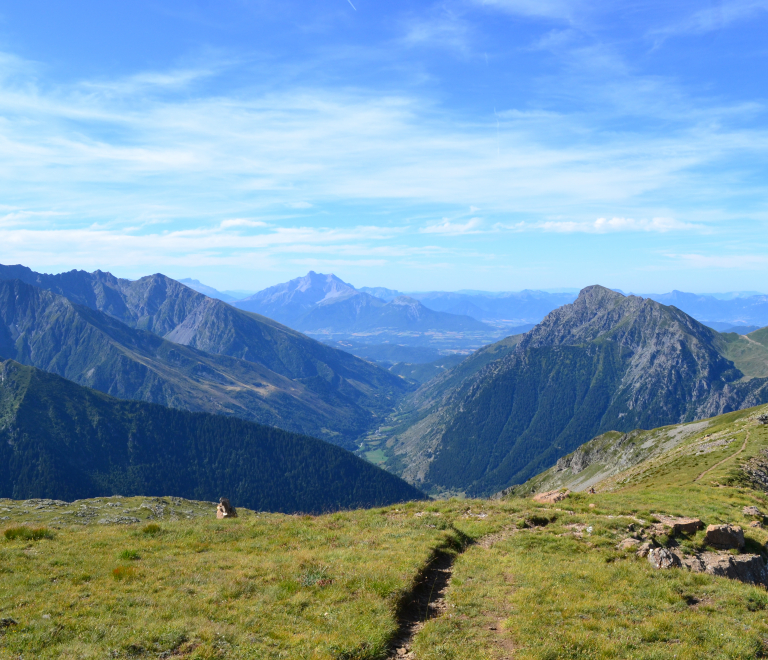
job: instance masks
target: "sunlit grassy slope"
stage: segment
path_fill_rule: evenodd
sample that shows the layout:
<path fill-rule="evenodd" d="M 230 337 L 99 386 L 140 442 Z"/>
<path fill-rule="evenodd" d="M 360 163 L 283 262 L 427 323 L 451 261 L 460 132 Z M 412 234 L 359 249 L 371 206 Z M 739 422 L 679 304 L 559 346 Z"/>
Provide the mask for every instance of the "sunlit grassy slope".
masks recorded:
<path fill-rule="evenodd" d="M 642 528 L 660 514 L 699 516 L 706 523 L 731 521 L 744 526 L 748 553 L 763 552 L 768 533 L 748 524 L 756 519 L 741 513 L 746 504 L 768 511 L 768 496 L 748 483 L 740 466 L 768 449 L 768 428 L 757 423 L 757 409 L 720 417 L 670 450 L 598 484 L 596 495 L 577 493 L 554 505 L 540 505 L 517 495 L 498 500 L 418 502 L 388 508 L 301 517 L 241 511 L 237 520 L 215 520 L 213 505 L 174 499 L 106 498 L 70 504 L 0 501 L 0 530 L 45 527 L 53 538 L 0 538 L 0 619 L 16 621 L 0 629 L 0 658 L 308 658 L 345 660 L 387 658 L 398 627 L 398 612 L 419 574 L 441 548 L 456 557 L 441 616 L 428 620 L 412 641 L 412 657 L 421 659 L 668 658 L 759 658 L 768 655 L 768 596 L 766 589 L 680 569 L 658 571 L 629 551 L 616 550 L 631 524 Z M 688 552 L 703 548 L 703 532 L 673 540 Z M 733 435 L 733 441 L 711 445 Z"/>

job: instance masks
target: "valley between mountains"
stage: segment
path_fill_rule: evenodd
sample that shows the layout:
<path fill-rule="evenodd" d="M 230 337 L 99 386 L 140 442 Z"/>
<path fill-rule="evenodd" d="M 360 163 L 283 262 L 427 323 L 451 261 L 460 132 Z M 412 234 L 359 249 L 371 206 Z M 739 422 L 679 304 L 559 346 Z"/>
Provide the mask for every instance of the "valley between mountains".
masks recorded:
<path fill-rule="evenodd" d="M 381 289 L 358 290 L 332 277 L 310 275 L 249 297 L 252 308 L 325 336 L 327 344 L 260 314 L 202 293 L 160 274 L 129 281 L 102 272 L 43 275 L 21 266 L 2 266 L 0 281 L 0 658 L 316 658 L 321 660 L 631 658 L 759 658 L 768 656 L 768 515 L 768 328 L 721 333 L 674 306 L 592 285 L 557 306 L 542 293 L 475 297 L 475 303 L 432 294 L 421 299 L 459 305 L 452 311 L 431 310 L 416 298 Z M 493 312 L 520 321 L 523 308 L 541 315 L 525 326 L 503 325 Z M 216 500 L 224 495 L 236 508 L 217 520 Z M 502 335 L 474 349 L 490 332 Z"/>
<path fill-rule="evenodd" d="M 763 329 L 746 334 L 717 332 L 673 306 L 595 286 L 583 289 L 574 300 L 550 310 L 559 298 L 527 292 L 518 295 L 474 297 L 474 302 L 433 294 L 419 296 L 437 307 L 453 299 L 452 312 L 430 310 L 415 299 L 390 290 L 358 290 L 337 278 L 313 273 L 228 305 L 160 274 L 130 282 L 99 271 L 45 275 L 21 266 L 0 266 L 0 357 L 37 368 L 120 399 L 152 403 L 185 411 L 223 415 L 325 440 L 363 456 L 423 492 L 435 495 L 487 496 L 530 479 L 591 438 L 609 432 L 626 432 L 695 420 L 768 402 L 768 336 Z M 480 325 L 497 323 L 502 309 L 512 321 L 543 319 L 524 333 L 516 332 L 474 351 L 468 350 Z M 462 352 L 435 340 L 431 345 L 412 345 L 408 342 L 360 343 L 361 338 L 408 330 L 424 338 L 455 331 L 463 337 Z M 332 328 L 325 344 L 300 333 L 299 328 Z M 455 313 L 458 305 L 487 321 Z M 347 346 L 363 358 L 340 349 Z M 322 317 L 324 326 L 309 322 Z"/>

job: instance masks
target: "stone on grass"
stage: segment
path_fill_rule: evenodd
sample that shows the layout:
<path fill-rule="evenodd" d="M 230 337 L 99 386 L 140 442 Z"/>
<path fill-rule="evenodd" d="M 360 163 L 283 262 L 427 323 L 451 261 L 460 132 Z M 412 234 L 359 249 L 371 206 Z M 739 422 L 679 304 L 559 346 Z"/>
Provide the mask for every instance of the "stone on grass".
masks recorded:
<path fill-rule="evenodd" d="M 710 545 L 716 548 L 723 549 L 739 549 L 743 548 L 745 544 L 743 532 L 741 526 L 730 524 L 723 524 L 719 525 L 708 525 L 705 540 Z"/>
<path fill-rule="evenodd" d="M 232 506 L 227 498 L 222 497 L 217 507 L 216 515 L 218 519 L 230 518 L 237 517 L 236 509 Z"/>
<path fill-rule="evenodd" d="M 649 542 L 645 542 L 640 545 L 636 553 L 637 557 L 642 558 L 647 557 L 651 549 L 653 549 L 653 544 Z"/>
<path fill-rule="evenodd" d="M 676 567 L 680 567 L 682 563 L 679 557 L 671 551 L 665 548 L 653 548 L 648 553 L 648 560 L 654 568 L 661 569 L 666 569 Z"/>
<path fill-rule="evenodd" d="M 703 524 L 701 520 L 696 518 L 667 516 L 661 515 L 657 515 L 656 517 L 663 526 L 671 528 L 671 533 L 673 536 L 679 533 L 692 534 L 702 528 Z"/>
<path fill-rule="evenodd" d="M 751 584 L 759 584 L 768 587 L 768 570 L 762 557 L 758 555 L 744 555 L 734 556 L 727 554 L 706 552 L 700 554 L 683 557 L 683 564 L 693 572 L 698 572 L 740 581 Z"/>
<path fill-rule="evenodd" d="M 755 506 L 745 506 L 742 511 L 743 514 L 749 516 L 761 516 L 763 515 L 759 509 Z"/>
<path fill-rule="evenodd" d="M 535 495 L 532 501 L 539 503 L 556 503 L 562 501 L 570 494 L 570 490 L 554 490 Z"/>
<path fill-rule="evenodd" d="M 617 546 L 617 550 L 631 550 L 635 549 L 640 545 L 640 541 L 636 539 L 632 538 L 626 538 L 620 542 Z"/>

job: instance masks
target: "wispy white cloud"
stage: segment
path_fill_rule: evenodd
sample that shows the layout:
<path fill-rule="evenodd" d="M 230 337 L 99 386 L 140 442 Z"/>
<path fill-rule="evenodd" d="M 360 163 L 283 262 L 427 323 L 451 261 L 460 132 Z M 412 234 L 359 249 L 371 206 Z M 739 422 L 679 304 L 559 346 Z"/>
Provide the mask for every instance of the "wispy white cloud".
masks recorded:
<path fill-rule="evenodd" d="M 658 233 L 681 232 L 694 232 L 703 233 L 710 232 L 711 228 L 704 224 L 679 221 L 671 218 L 657 217 L 650 219 L 637 219 L 620 217 L 606 218 L 602 217 L 592 221 L 566 220 L 552 220 L 528 222 L 522 221 L 515 223 L 495 223 L 494 230 L 502 231 L 527 232 L 578 233 L 600 234 L 615 233 Z"/>
<path fill-rule="evenodd" d="M 256 227 L 265 227 L 269 224 L 263 221 L 239 218 L 223 220 L 219 226 L 223 229 L 227 229 L 241 227 L 255 228 Z"/>
<path fill-rule="evenodd" d="M 456 235 L 462 235 L 475 233 L 479 233 L 482 222 L 481 218 L 473 218 L 464 223 L 452 221 L 444 218 L 442 221 L 432 224 L 420 229 L 420 233 L 431 234 Z"/>
<path fill-rule="evenodd" d="M 764 254 L 715 255 L 709 255 L 692 253 L 690 254 L 667 254 L 668 258 L 683 264 L 686 268 L 711 269 L 754 270 L 764 270 L 768 265 L 768 257 Z"/>
<path fill-rule="evenodd" d="M 725 28 L 736 22 L 746 20 L 764 12 L 768 11 L 768 0 L 722 0 L 714 5 L 698 10 L 682 20 L 651 32 L 654 37 L 662 37 L 680 34 L 701 34 Z"/>
<path fill-rule="evenodd" d="M 577 13 L 583 8 L 584 4 L 581 0 L 474 0 L 477 4 L 497 8 L 516 15 L 545 18 L 567 21 L 573 20 Z"/>
<path fill-rule="evenodd" d="M 426 45 L 431 47 L 448 48 L 467 54 L 470 50 L 470 31 L 469 22 L 449 8 L 444 6 L 438 6 L 436 11 L 429 15 L 412 16 L 406 24 L 401 43 L 409 47 Z"/>
<path fill-rule="evenodd" d="M 176 218 L 246 217 L 256 209 L 311 207 L 303 205 L 342 200 L 386 201 L 480 205 L 490 213 L 510 211 L 553 214 L 609 201 L 625 204 L 637 196 L 689 187 L 718 198 L 717 182 L 702 183 L 702 170 L 718 160 L 748 153 L 761 154 L 768 146 L 768 130 L 729 127 L 726 109 L 698 107 L 693 102 L 658 109 L 659 116 L 680 120 L 680 127 L 661 134 L 597 131 L 593 128 L 613 112 L 630 112 L 621 106 L 639 90 L 647 110 L 673 96 L 667 87 L 634 85 L 628 75 L 600 92 L 601 117 L 553 112 L 504 110 L 482 122 L 457 121 L 427 99 L 412 95 L 378 95 L 362 89 L 295 88 L 289 91 L 250 90 L 228 96 L 185 95 L 83 95 L 81 83 L 69 88 L 46 89 L 0 83 L 0 191 L 24 211 L 50 210 L 101 220 L 130 217 L 130 222 Z M 109 89 L 121 90 L 120 80 Z"/>

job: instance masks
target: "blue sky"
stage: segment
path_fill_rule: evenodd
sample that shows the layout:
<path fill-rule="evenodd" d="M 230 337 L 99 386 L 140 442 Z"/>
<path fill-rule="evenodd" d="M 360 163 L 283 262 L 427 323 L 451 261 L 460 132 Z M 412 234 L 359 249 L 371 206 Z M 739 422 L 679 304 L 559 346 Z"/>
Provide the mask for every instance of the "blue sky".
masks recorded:
<path fill-rule="evenodd" d="M 23 263 L 38 270 L 103 269 L 129 278 L 160 271 L 174 277 L 195 277 L 220 289 L 258 289 L 314 270 L 332 272 L 355 285 L 425 290 L 579 287 L 595 283 L 635 291 L 768 290 L 768 198 L 768 0 L 587 2 L 580 0 L 449 0 L 440 2 L 202 0 L 110 2 L 0 1 L 0 263 Z"/>

